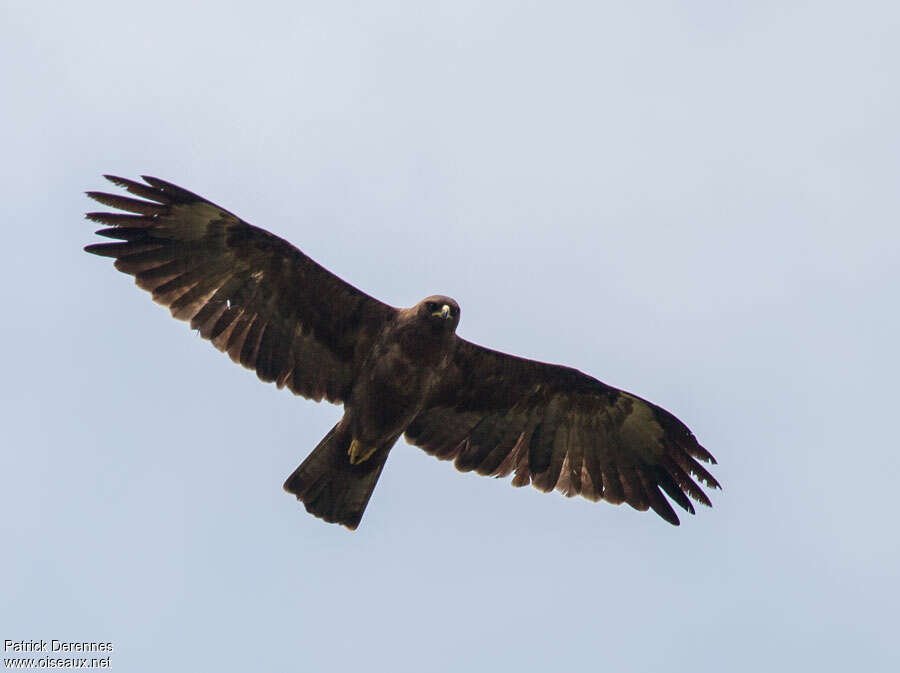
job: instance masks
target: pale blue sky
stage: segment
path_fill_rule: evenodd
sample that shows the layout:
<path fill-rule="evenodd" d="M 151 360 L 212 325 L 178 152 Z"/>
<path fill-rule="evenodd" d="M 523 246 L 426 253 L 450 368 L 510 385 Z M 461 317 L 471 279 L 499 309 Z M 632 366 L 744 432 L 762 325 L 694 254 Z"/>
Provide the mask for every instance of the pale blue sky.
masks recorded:
<path fill-rule="evenodd" d="M 0 8 L 2 185 L 5 221 L 0 348 L 6 357 L 0 408 L 0 540 L 0 638 L 112 640 L 116 670 L 319 671 L 607 670 L 618 671 L 900 670 L 896 630 L 900 558 L 895 494 L 900 474 L 896 425 L 900 281 L 900 6 L 893 2 L 528 2 L 56 3 L 6 0 Z M 84 190 L 104 187 L 100 173 L 158 175 L 194 190 L 290 240 L 333 271 L 388 303 L 406 306 L 435 291 L 455 296 L 463 308 L 462 336 L 501 350 L 570 365 L 657 402 L 682 418 L 719 460 L 714 507 L 671 527 L 652 514 L 538 493 L 456 470 L 402 443 L 396 447 L 357 533 L 319 522 L 280 489 L 282 482 L 334 423 L 341 412 L 260 383 L 155 305 L 107 262 L 80 251 L 92 238 Z"/>

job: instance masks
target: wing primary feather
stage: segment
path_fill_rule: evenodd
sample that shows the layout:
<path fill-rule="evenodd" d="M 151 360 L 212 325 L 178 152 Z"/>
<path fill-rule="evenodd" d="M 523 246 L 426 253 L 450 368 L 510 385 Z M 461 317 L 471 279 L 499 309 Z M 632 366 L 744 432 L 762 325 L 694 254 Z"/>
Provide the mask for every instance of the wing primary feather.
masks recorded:
<path fill-rule="evenodd" d="M 676 459 L 684 471 L 692 474 L 705 483 L 709 488 L 720 489 L 721 487 L 716 479 L 695 459 L 691 456 L 685 453 L 676 453 Z"/>
<path fill-rule="evenodd" d="M 133 213 L 147 216 L 160 215 L 165 213 L 166 207 L 160 204 L 118 195 L 95 191 L 89 191 L 85 194 L 95 200 L 107 206 Z"/>
<path fill-rule="evenodd" d="M 84 247 L 84 250 L 89 253 L 101 256 L 115 258 L 121 258 L 139 254 L 155 250 L 159 250 L 162 246 L 156 243 L 110 242 L 106 243 L 91 244 Z"/>
<path fill-rule="evenodd" d="M 169 198 L 176 202 L 187 203 L 206 200 L 196 194 L 174 184 L 161 179 L 146 175 L 142 175 L 141 178 L 150 185 L 156 188 Z"/>
<path fill-rule="evenodd" d="M 169 204 L 173 201 L 164 192 L 128 179 L 117 176 L 106 174 L 103 177 L 114 184 L 125 189 L 129 192 L 137 196 L 155 201 L 161 204 Z"/>
<path fill-rule="evenodd" d="M 94 232 L 95 234 L 109 238 L 128 241 L 148 241 L 152 240 L 146 228 L 142 227 L 129 227 L 115 226 L 115 227 L 99 229 Z"/>
<path fill-rule="evenodd" d="M 150 270 L 174 259 L 174 255 L 171 249 L 165 247 L 154 243 L 155 244 L 147 244 L 146 248 L 138 252 L 129 252 L 118 257 L 114 264 L 115 268 L 121 272 L 133 275 Z M 129 243 L 125 245 L 134 245 Z M 144 244 L 138 244 L 137 247 Z"/>
<path fill-rule="evenodd" d="M 652 482 L 642 469 L 638 469 L 637 473 L 648 496 L 650 506 L 658 515 L 671 524 L 676 526 L 680 525 L 680 521 L 677 515 L 669 503 L 660 491 L 656 484 Z"/>
<path fill-rule="evenodd" d="M 688 453 L 692 456 L 716 466 L 717 462 L 713 455 L 697 442 L 695 438 L 691 436 L 691 442 L 687 449 Z"/>
<path fill-rule="evenodd" d="M 85 214 L 86 219 L 102 224 L 117 227 L 149 227 L 155 223 L 154 218 L 149 216 L 141 215 L 117 213 L 101 212 L 89 212 Z"/>
<path fill-rule="evenodd" d="M 659 485 L 671 499 L 679 505 L 683 509 L 691 514 L 695 514 L 695 510 L 688 497 L 679 487 L 672 477 L 661 467 L 658 467 L 654 470 L 653 475 L 650 479 Z"/>
<path fill-rule="evenodd" d="M 83 250 L 88 253 L 100 256 L 114 258 L 118 256 L 118 252 L 121 248 L 122 244 L 118 243 L 102 243 L 98 244 L 91 244 L 84 246 Z"/>
<path fill-rule="evenodd" d="M 713 505 L 706 494 L 680 466 L 669 455 L 664 455 L 660 461 L 662 469 L 668 473 L 678 486 L 682 490 L 695 500 L 708 507 Z"/>

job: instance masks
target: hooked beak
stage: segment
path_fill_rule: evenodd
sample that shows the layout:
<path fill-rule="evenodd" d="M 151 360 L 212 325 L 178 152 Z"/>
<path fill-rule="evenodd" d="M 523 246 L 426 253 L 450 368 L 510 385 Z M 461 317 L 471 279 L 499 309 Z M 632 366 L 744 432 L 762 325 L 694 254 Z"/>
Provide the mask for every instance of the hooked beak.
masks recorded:
<path fill-rule="evenodd" d="M 450 308 L 448 304 L 444 304 L 439 312 L 432 313 L 432 315 L 436 317 L 440 317 L 443 319 L 448 319 L 450 316 Z"/>

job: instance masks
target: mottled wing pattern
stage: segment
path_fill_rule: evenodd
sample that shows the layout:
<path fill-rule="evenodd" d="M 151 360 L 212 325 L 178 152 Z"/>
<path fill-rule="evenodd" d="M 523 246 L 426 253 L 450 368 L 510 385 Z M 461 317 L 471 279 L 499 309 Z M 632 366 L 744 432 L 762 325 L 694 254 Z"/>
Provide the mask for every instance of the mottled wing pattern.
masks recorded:
<path fill-rule="evenodd" d="M 342 281 L 281 238 L 245 222 L 229 212 L 195 194 L 157 178 L 143 176 L 144 184 L 111 175 L 106 178 L 139 198 L 89 191 L 88 196 L 120 212 L 91 212 L 86 217 L 107 226 L 95 233 L 118 241 L 88 245 L 85 251 L 115 259 L 115 268 L 134 277 L 137 285 L 151 293 L 155 301 L 169 308 L 173 317 L 190 322 L 190 326 L 241 365 L 256 371 L 259 377 L 306 397 L 338 403 L 346 399 L 361 358 L 384 323 L 393 317 L 395 310 Z"/>
<path fill-rule="evenodd" d="M 715 463 L 714 457 L 699 444 L 688 428 L 670 413 L 638 397 L 606 385 L 574 369 L 519 358 L 487 349 L 460 339 L 447 378 L 406 431 L 407 440 L 443 460 L 454 460 L 457 469 L 504 478 L 514 472 L 513 486 L 530 484 L 543 491 L 559 490 L 567 496 L 579 495 L 594 501 L 602 499 L 617 504 L 624 502 L 639 510 L 651 509 L 676 526 L 680 521 L 663 492 L 687 512 L 695 513 L 689 497 L 709 507 L 710 501 L 695 479 L 715 489 L 720 485 L 698 461 Z"/>

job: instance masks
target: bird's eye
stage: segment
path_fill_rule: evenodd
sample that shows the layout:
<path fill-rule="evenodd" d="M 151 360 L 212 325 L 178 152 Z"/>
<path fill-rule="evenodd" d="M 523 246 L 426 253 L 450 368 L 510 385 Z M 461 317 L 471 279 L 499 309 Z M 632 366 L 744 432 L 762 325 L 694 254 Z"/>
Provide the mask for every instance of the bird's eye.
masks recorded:
<path fill-rule="evenodd" d="M 433 312 L 437 311 L 437 304 L 434 302 L 427 302 L 426 306 L 428 311 Z"/>

